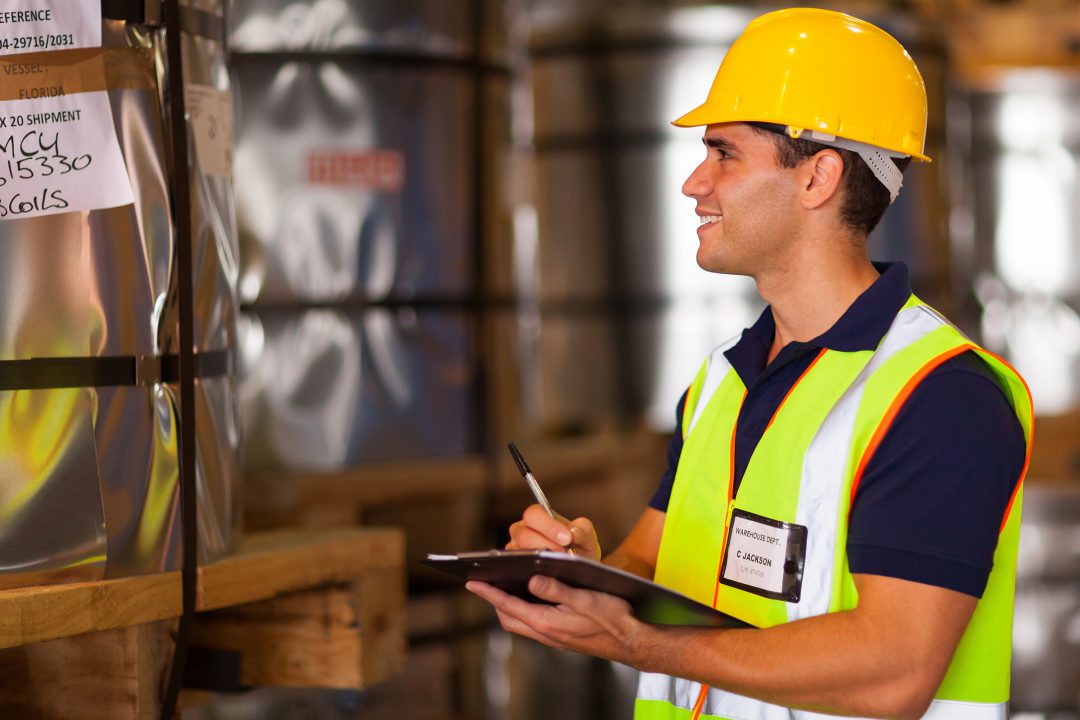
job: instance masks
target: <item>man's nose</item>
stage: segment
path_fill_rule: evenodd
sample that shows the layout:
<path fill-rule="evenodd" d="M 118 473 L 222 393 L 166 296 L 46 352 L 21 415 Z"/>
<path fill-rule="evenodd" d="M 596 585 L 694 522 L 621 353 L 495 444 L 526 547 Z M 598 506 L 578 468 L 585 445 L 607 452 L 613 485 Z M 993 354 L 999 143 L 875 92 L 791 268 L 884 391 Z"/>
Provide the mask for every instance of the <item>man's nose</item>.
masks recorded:
<path fill-rule="evenodd" d="M 710 190 L 710 185 L 707 175 L 704 171 L 704 161 L 695 168 L 684 182 L 681 189 L 683 195 L 689 197 L 701 197 L 709 194 Z"/>

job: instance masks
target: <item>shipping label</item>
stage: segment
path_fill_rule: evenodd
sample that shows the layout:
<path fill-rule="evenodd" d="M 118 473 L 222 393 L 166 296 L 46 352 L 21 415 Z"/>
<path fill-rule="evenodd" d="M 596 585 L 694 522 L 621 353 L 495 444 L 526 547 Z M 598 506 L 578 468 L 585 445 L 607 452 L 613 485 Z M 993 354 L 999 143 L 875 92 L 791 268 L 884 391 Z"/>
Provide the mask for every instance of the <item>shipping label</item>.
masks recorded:
<path fill-rule="evenodd" d="M 44 100 L 0 101 L 0 220 L 32 217 L 67 212 L 113 207 L 132 203 L 134 199 L 127 171 L 118 145 L 107 92 L 91 92 L 62 95 Z"/>
<path fill-rule="evenodd" d="M 0 55 L 100 46 L 102 21 L 100 0 L 6 0 L 0 7 Z"/>
<path fill-rule="evenodd" d="M 210 176 L 231 177 L 234 147 L 233 128 L 233 107 L 231 94 L 208 85 L 190 84 L 185 87 L 185 103 L 192 127 L 196 155 L 203 172 Z"/>
<path fill-rule="evenodd" d="M 0 55 L 7 56 L 0 60 L 0 81 L 6 89 L 0 102 L 0 220 L 15 219 L 120 206 L 134 202 L 130 181 L 118 142 L 106 86 L 105 69 L 99 50 L 102 24 L 100 0 L 8 0 L 0 11 Z"/>

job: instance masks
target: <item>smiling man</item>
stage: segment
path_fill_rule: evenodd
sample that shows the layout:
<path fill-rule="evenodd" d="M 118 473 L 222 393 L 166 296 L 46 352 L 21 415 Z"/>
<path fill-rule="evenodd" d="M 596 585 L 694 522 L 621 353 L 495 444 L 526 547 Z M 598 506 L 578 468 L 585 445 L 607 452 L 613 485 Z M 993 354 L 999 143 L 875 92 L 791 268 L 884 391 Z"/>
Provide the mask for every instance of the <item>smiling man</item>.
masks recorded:
<path fill-rule="evenodd" d="M 978 347 L 912 293 L 903 264 L 871 264 L 866 237 L 897 195 L 909 160 L 925 162 L 926 94 L 913 60 L 893 38 L 869 23 L 832 11 L 799 9 L 770 13 L 755 20 L 726 54 L 705 102 L 674 123 L 704 129 L 705 158 L 682 186 L 699 215 L 697 262 L 706 271 L 751 276 L 769 306 L 754 325 L 710 354 L 679 403 L 667 473 L 628 539 L 605 557 L 587 518 L 560 524 L 534 505 L 511 528 L 511 548 L 568 549 L 650 578 L 756 626 L 746 631 L 664 627 L 638 622 L 622 600 L 535 577 L 529 590 L 555 605 L 531 604 L 474 581 L 467 588 L 494 604 L 504 628 L 552 646 L 616 660 L 642 670 L 635 715 L 641 720 L 715 718 L 762 720 L 838 716 L 987 720 L 1007 717 L 1013 594 L 1023 476 L 1030 448 L 1032 406 L 1023 380 L 1003 361 Z"/>

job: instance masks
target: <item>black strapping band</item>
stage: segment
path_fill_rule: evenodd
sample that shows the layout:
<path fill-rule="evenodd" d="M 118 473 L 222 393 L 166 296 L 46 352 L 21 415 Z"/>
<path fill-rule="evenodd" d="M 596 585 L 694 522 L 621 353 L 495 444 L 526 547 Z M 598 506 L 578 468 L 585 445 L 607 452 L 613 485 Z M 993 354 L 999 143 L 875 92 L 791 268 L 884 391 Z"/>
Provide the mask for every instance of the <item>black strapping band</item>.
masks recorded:
<path fill-rule="evenodd" d="M 179 382 L 179 357 L 174 354 L 161 356 L 124 356 L 36 358 L 0 361 L 0 391 L 68 388 L 149 385 L 160 382 L 174 384 Z M 232 353 L 226 349 L 195 354 L 194 378 L 220 377 L 233 374 L 235 367 Z"/>
<path fill-rule="evenodd" d="M 101 0 L 101 6 L 103 19 L 119 20 L 134 24 L 160 26 L 163 20 L 162 4 L 161 0 Z M 181 30 L 186 33 L 203 37 L 219 42 L 225 42 L 225 30 L 222 16 L 208 11 L 181 5 L 179 11 L 179 18 Z"/>
<path fill-rule="evenodd" d="M 151 25 L 160 25 L 162 21 L 162 0 L 101 0 L 101 11 L 103 19 L 121 20 L 129 23 Z"/>

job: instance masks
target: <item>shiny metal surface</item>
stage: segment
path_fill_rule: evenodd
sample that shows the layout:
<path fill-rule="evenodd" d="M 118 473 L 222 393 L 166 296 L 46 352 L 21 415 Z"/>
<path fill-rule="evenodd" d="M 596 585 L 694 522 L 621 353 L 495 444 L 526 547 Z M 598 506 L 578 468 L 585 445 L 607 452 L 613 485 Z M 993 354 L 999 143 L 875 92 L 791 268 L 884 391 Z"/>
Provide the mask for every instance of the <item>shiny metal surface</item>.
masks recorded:
<path fill-rule="evenodd" d="M 1012 691 L 1011 707 L 1015 711 L 1041 712 L 1064 711 L 1080 712 L 1080 490 L 1069 485 L 1028 484 L 1025 493 L 1020 545 L 1013 636 Z"/>
<path fill-rule="evenodd" d="M 6 420 L 0 436 L 0 588 L 40 582 L 95 580 L 104 577 L 106 556 L 106 527 L 96 475 L 96 451 L 94 433 L 94 399 L 89 389 L 0 392 L 0 412 Z"/>
<path fill-rule="evenodd" d="M 1018 369 L 1031 387 L 1037 414 L 1058 414 L 1080 405 L 1080 169 L 1080 78 L 1066 72 L 1019 70 L 1005 75 L 995 86 L 974 90 L 968 96 L 969 115 L 965 126 L 970 135 L 964 201 L 957 213 L 957 244 L 980 307 L 981 338 L 988 348 L 1005 355 Z"/>
<path fill-rule="evenodd" d="M 181 560 L 179 475 L 178 462 L 178 410 L 176 398 L 169 386 L 158 384 L 150 388 L 104 388 L 88 391 L 97 395 L 96 435 L 98 452 L 98 477 L 108 536 L 106 577 L 111 578 L 177 569 Z"/>
<path fill-rule="evenodd" d="M 234 65 L 238 95 L 237 195 L 244 263 L 239 289 L 244 302 L 334 301 L 360 294 L 369 297 L 464 294 L 471 286 L 475 229 L 471 213 L 473 82 L 466 74 L 451 70 L 374 67 L 344 58 L 292 61 L 237 55 Z"/>
<path fill-rule="evenodd" d="M 177 541 L 175 411 L 168 389 L 154 386 L 129 388 L 19 391 L 0 393 L 6 421 L 0 434 L 0 493 L 4 521 L 0 586 L 69 579 L 72 566 L 93 577 L 141 573 L 175 567 Z M 167 291 L 173 246 L 159 99 L 152 89 L 109 90 L 114 124 L 135 195 L 134 205 L 0 223 L 0 359 L 120 355 L 153 355 L 160 351 L 156 333 Z M 110 20 L 103 24 L 103 45 L 138 47 L 160 54 L 155 34 Z"/>
<path fill-rule="evenodd" d="M 194 339 L 196 352 L 229 351 L 235 355 L 237 342 L 239 247 L 232 175 L 215 172 L 216 162 L 201 159 L 195 129 L 189 133 L 192 225 Z M 195 385 L 196 419 L 196 481 L 198 490 L 199 552 L 201 562 L 210 562 L 227 552 L 239 540 L 242 479 L 241 439 L 237 385 L 233 375 L 197 379 Z M 225 49 L 221 42 L 183 32 L 184 77 L 188 87 L 197 86 L 228 94 L 232 91 Z M 164 352 L 178 352 L 177 293 L 173 291 L 160 330 Z M 222 0 L 201 0 L 190 5 L 220 16 Z M 215 129 L 228 136 L 230 123 L 221 118 Z M 216 148 L 231 153 L 233 139 L 227 138 Z M 178 398 L 180 389 L 172 388 Z"/>
<path fill-rule="evenodd" d="M 232 71 L 238 99 L 236 171 L 237 207 L 241 246 L 240 299 L 246 306 L 241 388 L 247 467 L 333 469 L 370 461 L 468 452 L 473 441 L 474 316 L 468 305 L 482 280 L 477 275 L 480 235 L 506 237 L 506 225 L 489 213 L 478 219 L 477 181 L 482 167 L 494 185 L 505 163 L 500 153 L 508 144 L 508 81 L 487 65 L 505 63 L 511 2 L 496 0 L 451 3 L 417 0 L 392 3 L 328 0 L 311 3 L 234 1 L 231 6 Z M 362 310 L 364 303 L 417 304 L 416 308 Z M 491 129 L 480 138 L 476 130 L 481 121 Z M 479 104 L 491 111 L 477 117 Z"/>
<path fill-rule="evenodd" d="M 474 14 L 478 7 L 482 17 L 483 36 L 480 49 L 484 56 L 491 58 L 504 57 L 507 52 L 507 3 L 496 0 L 480 0 L 449 2 L 442 0 L 399 0 L 395 2 L 365 2 L 361 0 L 316 0 L 300 3 L 289 0 L 231 0 L 232 26 L 231 40 L 235 49 L 242 51 L 291 50 L 376 50 L 396 52 L 414 52 L 454 58 L 471 56 L 477 52 Z"/>
<path fill-rule="evenodd" d="M 472 421 L 470 410 L 470 323 L 462 312 L 398 310 L 329 310 L 248 312 L 242 316 L 241 393 L 248 467 L 259 468 L 284 467 L 328 471 L 368 461 L 466 453 Z"/>
<path fill-rule="evenodd" d="M 210 562 L 236 547 L 242 528 L 242 436 L 240 414 L 238 381 L 232 376 L 197 379 L 195 391 L 197 433 L 197 495 L 199 506 L 198 544 L 201 562 Z"/>

